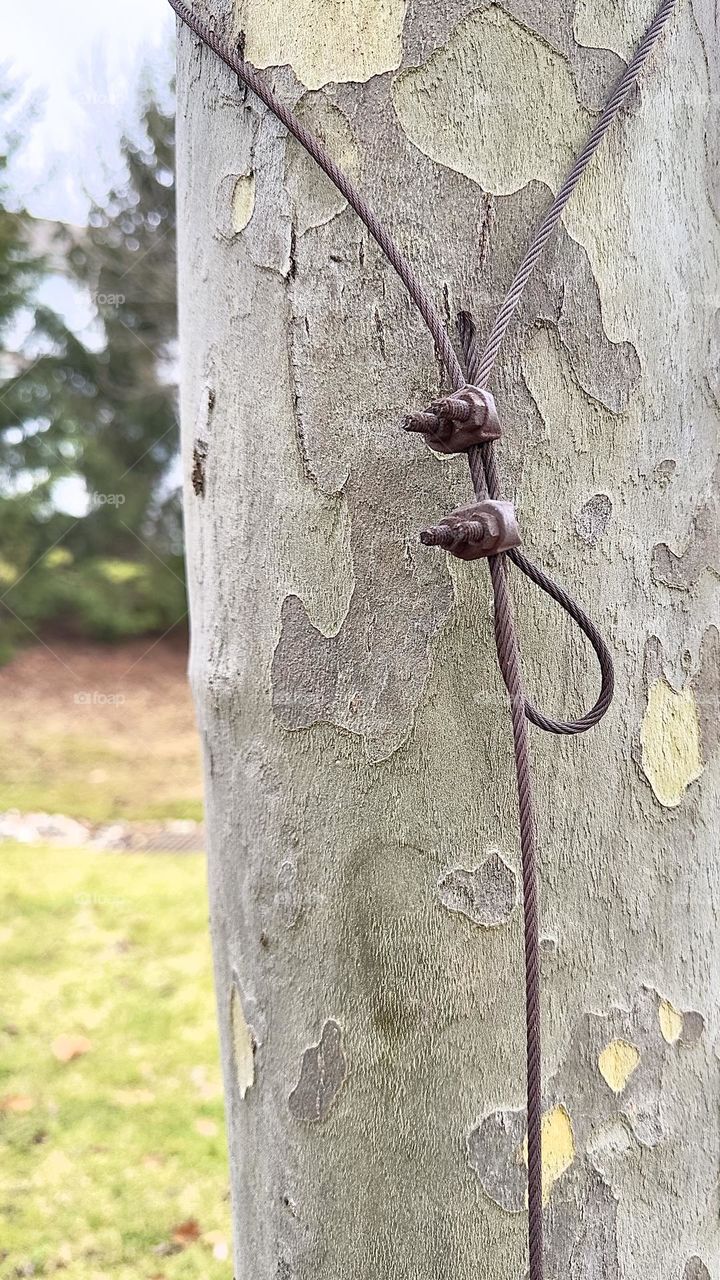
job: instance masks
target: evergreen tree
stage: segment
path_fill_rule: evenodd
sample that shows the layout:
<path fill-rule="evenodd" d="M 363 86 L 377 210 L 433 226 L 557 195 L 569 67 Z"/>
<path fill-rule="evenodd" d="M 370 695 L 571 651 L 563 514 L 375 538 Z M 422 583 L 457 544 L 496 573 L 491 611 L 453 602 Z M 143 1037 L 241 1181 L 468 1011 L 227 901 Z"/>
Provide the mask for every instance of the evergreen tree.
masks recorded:
<path fill-rule="evenodd" d="M 60 229 L 54 251 L 65 256 L 67 273 L 93 298 L 102 335 L 100 351 L 85 343 L 46 307 L 36 307 L 33 332 L 16 362 L 16 370 L 0 391 L 0 430 L 5 471 L 15 477 L 15 491 L 0 502 L 0 537 L 13 526 L 3 574 L 11 583 L 5 602 L 31 630 L 60 626 L 78 633 L 111 637 L 166 630 L 185 614 L 179 494 L 170 488 L 171 468 L 178 446 L 174 369 L 176 324 L 173 162 L 174 122 L 151 97 L 144 106 L 142 142 L 124 139 L 125 181 L 90 211 L 89 226 L 80 234 Z M 53 499 L 57 482 L 71 475 L 89 507 L 80 520 L 59 510 Z"/>

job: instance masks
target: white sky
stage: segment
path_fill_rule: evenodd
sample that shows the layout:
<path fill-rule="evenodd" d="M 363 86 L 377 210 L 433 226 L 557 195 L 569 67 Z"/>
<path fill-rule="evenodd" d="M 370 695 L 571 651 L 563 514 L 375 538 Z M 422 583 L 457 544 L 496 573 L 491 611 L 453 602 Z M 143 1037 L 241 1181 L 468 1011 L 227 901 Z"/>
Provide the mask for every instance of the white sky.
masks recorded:
<path fill-rule="evenodd" d="M 12 173 L 12 183 L 32 213 L 38 216 L 80 223 L 85 220 L 89 196 L 101 197 L 120 173 L 118 143 L 122 130 L 133 122 L 139 88 L 147 74 L 159 87 L 167 83 L 173 68 L 174 16 L 165 0 L 17 0 L 4 14 L 1 60 L 21 93 L 31 96 L 38 109 Z"/>

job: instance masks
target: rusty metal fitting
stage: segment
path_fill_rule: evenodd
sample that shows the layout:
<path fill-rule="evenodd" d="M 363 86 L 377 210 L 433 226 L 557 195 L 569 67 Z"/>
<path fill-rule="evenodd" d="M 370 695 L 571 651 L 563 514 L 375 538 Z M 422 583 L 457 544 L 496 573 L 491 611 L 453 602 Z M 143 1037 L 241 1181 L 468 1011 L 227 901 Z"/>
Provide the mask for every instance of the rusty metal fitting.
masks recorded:
<path fill-rule="evenodd" d="M 494 399 L 488 391 L 468 384 L 458 391 L 432 402 L 425 411 L 407 416 L 404 425 L 406 430 L 423 434 L 428 445 L 436 451 L 448 454 L 462 452 L 475 445 L 499 438 L 501 430 Z"/>
<path fill-rule="evenodd" d="M 420 532 L 420 540 L 424 545 L 439 546 L 463 560 L 472 560 L 498 554 L 520 545 L 520 537 L 514 507 L 511 502 L 487 499 L 457 509 L 435 526 Z"/>

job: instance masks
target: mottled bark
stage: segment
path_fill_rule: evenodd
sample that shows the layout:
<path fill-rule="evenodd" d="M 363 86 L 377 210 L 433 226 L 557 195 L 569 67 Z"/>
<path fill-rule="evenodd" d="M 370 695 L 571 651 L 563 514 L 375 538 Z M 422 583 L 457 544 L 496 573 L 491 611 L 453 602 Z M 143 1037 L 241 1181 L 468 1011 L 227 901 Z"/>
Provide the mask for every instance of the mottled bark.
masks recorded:
<path fill-rule="evenodd" d="M 193 637 L 191 669 L 206 760 L 212 926 L 229 1119 L 237 1280 L 509 1280 L 523 1275 L 525 1257 L 522 940 L 515 799 L 507 709 L 493 655 L 487 572 L 417 544 L 416 531 L 468 497 L 467 468 L 399 432 L 401 416 L 439 391 L 432 346 L 399 283 L 358 220 L 285 132 L 186 31 L 180 32 L 178 65 L 184 462 Z M 702 1280 L 718 1271 L 719 1087 L 716 1050 L 720 1001 L 718 823 L 717 283 L 720 266 L 716 138 L 719 45 L 713 4 L 682 3 L 630 106 L 592 167 L 529 288 L 492 386 L 506 427 L 501 460 L 528 550 L 577 593 L 609 636 L 617 658 L 619 697 L 602 726 L 580 742 L 533 737 L 541 834 L 548 1276 L 560 1280 Z M 236 9 L 212 1 L 218 24 L 245 35 L 247 53 L 360 180 L 449 315 L 467 307 L 484 330 L 529 236 L 649 13 L 649 3 L 434 0 L 241 0 Z M 541 705 L 572 714 L 592 694 L 591 663 L 575 632 L 513 574 L 529 686 Z"/>

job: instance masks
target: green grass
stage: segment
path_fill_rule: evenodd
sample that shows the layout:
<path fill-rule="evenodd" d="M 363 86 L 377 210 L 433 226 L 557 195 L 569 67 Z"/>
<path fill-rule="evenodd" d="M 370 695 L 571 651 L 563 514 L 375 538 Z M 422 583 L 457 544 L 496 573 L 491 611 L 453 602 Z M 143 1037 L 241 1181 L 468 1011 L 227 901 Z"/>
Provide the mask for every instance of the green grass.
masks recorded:
<path fill-rule="evenodd" d="M 0 1278 L 60 1275 L 66 1280 L 231 1280 L 232 1263 L 221 1258 L 229 1233 L 226 1159 L 202 858 L 94 853 L 62 849 L 2 846 L 0 853 L 2 1002 L 0 1006 Z M 87 1037 L 91 1048 L 68 1062 L 59 1061 L 51 1046 L 62 1035 Z M 199 1238 L 173 1253 L 173 1230 L 188 1220 L 196 1221 Z"/>

